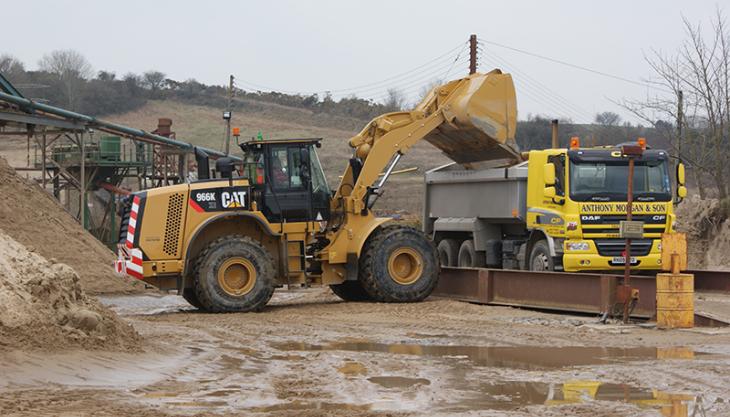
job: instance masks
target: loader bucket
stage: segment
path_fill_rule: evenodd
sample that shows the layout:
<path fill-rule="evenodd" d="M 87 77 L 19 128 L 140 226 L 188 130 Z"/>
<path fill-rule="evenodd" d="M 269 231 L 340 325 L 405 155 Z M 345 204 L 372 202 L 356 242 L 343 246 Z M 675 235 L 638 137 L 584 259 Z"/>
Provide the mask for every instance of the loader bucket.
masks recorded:
<path fill-rule="evenodd" d="M 425 139 L 438 148 L 448 157 L 458 163 L 467 165 L 471 163 L 486 161 L 508 164 L 521 160 L 519 150 L 515 140 L 517 113 L 515 88 L 510 74 L 504 74 L 498 69 L 485 74 L 477 73 L 434 89 L 415 110 L 423 110 L 434 105 L 443 113 L 447 121 L 427 135 Z"/>

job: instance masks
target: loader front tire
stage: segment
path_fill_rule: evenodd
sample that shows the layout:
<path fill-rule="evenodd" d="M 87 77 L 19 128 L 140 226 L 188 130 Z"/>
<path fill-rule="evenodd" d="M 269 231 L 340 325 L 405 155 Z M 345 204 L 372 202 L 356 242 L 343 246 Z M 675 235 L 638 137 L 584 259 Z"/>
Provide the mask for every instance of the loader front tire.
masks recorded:
<path fill-rule="evenodd" d="M 359 280 L 364 290 L 377 302 L 414 302 L 421 301 L 430 295 L 436 286 L 440 269 L 437 252 L 433 243 L 421 232 L 413 228 L 396 225 L 377 228 L 368 239 L 361 253 L 359 267 Z"/>
<path fill-rule="evenodd" d="M 215 240 L 208 244 L 197 257 L 194 287 L 197 298 L 204 310 L 211 312 L 242 312 L 257 311 L 264 307 L 273 294 L 275 269 L 273 259 L 264 247 L 258 242 L 248 237 L 237 235 L 228 235 Z"/>
<path fill-rule="evenodd" d="M 342 284 L 330 285 L 332 292 L 344 301 L 372 301 L 372 298 L 364 289 L 359 281 L 344 281 Z"/>

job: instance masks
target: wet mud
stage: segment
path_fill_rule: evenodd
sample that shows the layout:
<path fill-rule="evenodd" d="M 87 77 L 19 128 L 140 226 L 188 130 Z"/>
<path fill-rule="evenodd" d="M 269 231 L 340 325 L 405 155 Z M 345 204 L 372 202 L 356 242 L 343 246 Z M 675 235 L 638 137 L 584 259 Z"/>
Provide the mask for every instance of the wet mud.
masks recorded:
<path fill-rule="evenodd" d="M 143 335 L 146 345 L 141 353 L 85 352 L 74 351 L 48 355 L 13 352 L 0 357 L 0 407 L 4 414 L 22 416 L 81 415 L 127 415 L 131 412 L 141 416 L 193 415 L 390 416 L 410 415 L 605 416 L 730 416 L 727 394 L 730 383 L 730 332 L 664 331 L 636 326 L 598 326 L 591 317 L 566 316 L 500 307 L 479 306 L 442 300 L 406 305 L 387 305 L 339 302 L 323 290 L 276 294 L 269 308 L 260 313 L 215 315 L 196 312 L 175 296 L 106 297 L 101 301 L 115 310 Z"/>

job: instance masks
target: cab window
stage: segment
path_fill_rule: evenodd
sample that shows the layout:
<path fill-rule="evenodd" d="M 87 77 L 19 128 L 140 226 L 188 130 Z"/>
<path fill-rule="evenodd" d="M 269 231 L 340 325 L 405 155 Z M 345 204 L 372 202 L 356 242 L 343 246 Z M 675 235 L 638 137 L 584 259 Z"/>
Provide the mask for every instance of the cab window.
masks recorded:
<path fill-rule="evenodd" d="M 559 155 L 552 155 L 548 157 L 548 162 L 554 164 L 555 168 L 555 183 L 556 195 L 561 196 L 565 196 L 565 154 Z"/>

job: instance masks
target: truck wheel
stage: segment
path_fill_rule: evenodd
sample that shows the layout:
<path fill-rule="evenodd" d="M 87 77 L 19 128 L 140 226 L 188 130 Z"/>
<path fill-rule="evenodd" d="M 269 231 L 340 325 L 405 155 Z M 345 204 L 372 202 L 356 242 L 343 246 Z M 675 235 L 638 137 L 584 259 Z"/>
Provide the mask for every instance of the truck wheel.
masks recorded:
<path fill-rule="evenodd" d="M 366 243 L 361 254 L 359 266 L 359 280 L 363 288 L 375 301 L 384 302 L 415 302 L 423 300 L 430 295 L 437 283 L 440 268 L 436 249 L 431 241 L 421 232 L 413 228 L 396 225 L 383 227 L 374 231 Z"/>
<path fill-rule="evenodd" d="M 437 247 L 437 251 L 439 256 L 441 266 L 446 266 L 448 267 L 457 266 L 458 253 L 459 249 L 459 245 L 455 239 L 442 239 L 439 243 Z"/>
<path fill-rule="evenodd" d="M 182 293 L 182 296 L 189 304 L 198 309 L 202 309 L 203 308 L 195 292 L 195 288 L 185 288 Z"/>
<path fill-rule="evenodd" d="M 475 250 L 475 246 L 473 240 L 470 239 L 463 242 L 459 249 L 458 256 L 458 267 L 483 267 L 485 264 L 485 256 L 484 252 L 478 251 Z"/>
<path fill-rule="evenodd" d="M 364 289 L 359 281 L 346 281 L 342 283 L 334 285 L 330 285 L 332 292 L 344 301 L 371 301 L 372 299 L 368 293 Z"/>
<path fill-rule="evenodd" d="M 244 312 L 260 310 L 269 301 L 274 291 L 274 261 L 265 248 L 258 242 L 248 237 L 237 235 L 228 235 L 215 240 L 206 246 L 197 258 L 196 275 L 194 283 L 195 293 L 203 309 L 212 312 Z"/>
<path fill-rule="evenodd" d="M 548 244 L 546 240 L 540 240 L 533 245 L 530 255 L 528 269 L 532 271 L 554 271 L 554 266 L 553 260 L 550 254 Z"/>

